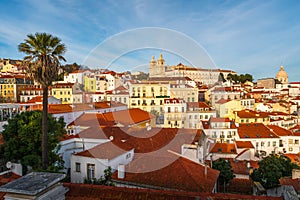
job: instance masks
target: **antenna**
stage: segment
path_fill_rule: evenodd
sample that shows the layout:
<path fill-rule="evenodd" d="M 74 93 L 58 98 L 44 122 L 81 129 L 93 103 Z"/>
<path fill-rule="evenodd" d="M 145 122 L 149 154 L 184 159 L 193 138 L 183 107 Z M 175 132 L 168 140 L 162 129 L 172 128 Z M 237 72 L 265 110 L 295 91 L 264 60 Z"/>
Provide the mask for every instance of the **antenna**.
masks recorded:
<path fill-rule="evenodd" d="M 13 165 L 9 160 L 6 164 L 6 167 L 9 169 L 13 169 Z"/>

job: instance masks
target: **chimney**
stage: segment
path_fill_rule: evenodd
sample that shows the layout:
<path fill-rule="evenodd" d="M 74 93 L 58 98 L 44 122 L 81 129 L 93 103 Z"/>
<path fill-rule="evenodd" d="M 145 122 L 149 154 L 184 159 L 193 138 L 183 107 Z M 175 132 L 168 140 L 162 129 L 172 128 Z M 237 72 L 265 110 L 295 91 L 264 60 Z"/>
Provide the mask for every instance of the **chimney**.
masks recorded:
<path fill-rule="evenodd" d="M 118 178 L 120 179 L 124 179 L 125 177 L 125 165 L 121 164 L 119 164 L 118 167 Z"/>

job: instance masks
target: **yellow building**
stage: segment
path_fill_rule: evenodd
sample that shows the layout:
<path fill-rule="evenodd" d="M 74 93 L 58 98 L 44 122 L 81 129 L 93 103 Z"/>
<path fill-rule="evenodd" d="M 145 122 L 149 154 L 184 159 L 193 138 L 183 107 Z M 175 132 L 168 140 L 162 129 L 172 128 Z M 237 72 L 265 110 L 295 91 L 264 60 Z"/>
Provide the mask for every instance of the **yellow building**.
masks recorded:
<path fill-rule="evenodd" d="M 9 102 L 19 102 L 20 100 L 19 94 L 23 87 L 26 87 L 32 83 L 29 79 L 25 78 L 25 75 L 0 75 L 0 90 L 1 88 L 0 95 L 0 102 L 4 103 Z"/>
<path fill-rule="evenodd" d="M 229 100 L 221 99 L 215 103 L 215 107 L 217 112 L 217 116 L 221 118 L 227 118 L 231 119 L 231 120 L 235 118 L 235 114 L 234 111 L 238 111 L 242 110 L 241 100 Z"/>
<path fill-rule="evenodd" d="M 0 61 L 0 71 L 3 72 L 18 72 L 22 65 L 22 61 L 18 60 L 2 59 Z"/>
<path fill-rule="evenodd" d="M 74 83 L 58 83 L 52 86 L 52 95 L 56 98 L 61 100 L 62 102 L 62 104 L 72 104 L 73 102 L 73 89 Z"/>
<path fill-rule="evenodd" d="M 170 94 L 171 98 L 176 98 L 180 97 L 181 98 L 186 102 L 198 102 L 198 89 L 197 87 L 193 87 L 187 84 L 170 84 Z"/>
<path fill-rule="evenodd" d="M 243 110 L 239 111 L 235 111 L 234 114 L 234 118 L 235 122 L 242 123 L 262 123 L 266 125 L 270 124 L 270 117 L 268 113 L 264 112 L 258 112 L 250 110 Z"/>
<path fill-rule="evenodd" d="M 87 75 L 89 76 L 85 76 L 84 79 L 84 90 L 87 92 L 96 92 L 96 79 L 94 75 Z"/>
<path fill-rule="evenodd" d="M 161 120 L 159 123 L 164 123 L 163 121 L 164 105 L 164 100 L 170 98 L 170 84 L 166 82 L 156 83 L 158 82 L 143 82 L 141 83 L 132 83 L 129 88 L 129 107 L 132 108 L 139 108 L 145 111 L 150 112 L 155 112 L 157 115 L 158 119 L 158 121 Z M 160 117 L 158 117 L 159 114 Z"/>

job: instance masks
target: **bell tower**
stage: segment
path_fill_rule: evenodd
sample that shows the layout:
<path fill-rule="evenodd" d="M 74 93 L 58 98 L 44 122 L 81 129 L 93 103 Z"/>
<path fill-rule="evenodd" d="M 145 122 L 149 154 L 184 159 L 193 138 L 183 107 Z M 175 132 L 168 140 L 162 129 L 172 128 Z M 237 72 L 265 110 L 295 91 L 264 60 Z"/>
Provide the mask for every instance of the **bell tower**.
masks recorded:
<path fill-rule="evenodd" d="M 149 77 L 153 77 L 156 75 L 156 71 L 157 61 L 156 63 L 155 58 L 153 54 L 152 59 L 150 62 Z"/>

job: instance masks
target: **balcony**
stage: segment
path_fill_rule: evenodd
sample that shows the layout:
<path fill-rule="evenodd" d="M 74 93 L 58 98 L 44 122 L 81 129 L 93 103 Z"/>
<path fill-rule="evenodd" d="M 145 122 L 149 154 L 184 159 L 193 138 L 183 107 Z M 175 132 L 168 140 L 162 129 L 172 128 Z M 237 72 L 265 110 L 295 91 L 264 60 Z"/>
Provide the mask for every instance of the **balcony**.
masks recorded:
<path fill-rule="evenodd" d="M 161 96 L 156 96 L 156 98 L 170 98 L 170 96 L 160 95 Z"/>

